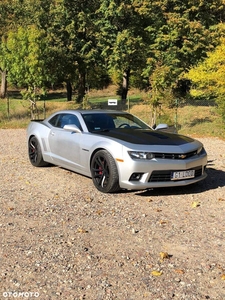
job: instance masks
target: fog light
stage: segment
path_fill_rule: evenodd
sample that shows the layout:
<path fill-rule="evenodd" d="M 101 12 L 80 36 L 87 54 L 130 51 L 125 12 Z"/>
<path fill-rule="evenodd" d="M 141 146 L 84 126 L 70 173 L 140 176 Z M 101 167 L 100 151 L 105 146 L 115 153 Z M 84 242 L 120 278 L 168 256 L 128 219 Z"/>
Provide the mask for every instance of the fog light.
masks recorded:
<path fill-rule="evenodd" d="M 130 177 L 129 181 L 137 181 L 141 180 L 143 173 L 133 173 Z"/>

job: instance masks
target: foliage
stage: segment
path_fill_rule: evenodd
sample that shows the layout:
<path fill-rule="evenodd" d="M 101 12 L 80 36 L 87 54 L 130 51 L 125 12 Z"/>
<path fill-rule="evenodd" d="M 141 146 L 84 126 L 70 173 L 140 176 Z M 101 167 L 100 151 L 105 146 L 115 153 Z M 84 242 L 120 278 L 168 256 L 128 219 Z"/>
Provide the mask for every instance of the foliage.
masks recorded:
<path fill-rule="evenodd" d="M 150 84 L 156 97 L 163 99 L 165 95 L 172 94 L 176 97 L 183 97 L 188 89 L 188 82 L 185 81 L 183 76 L 187 69 L 194 65 L 201 59 L 206 56 L 207 51 L 212 50 L 218 42 L 215 31 L 212 26 L 217 22 L 215 17 L 221 10 L 220 2 L 210 1 L 206 3 L 200 2 L 198 8 L 196 3 L 192 1 L 182 3 L 179 1 L 162 1 L 155 1 L 151 9 L 152 15 L 155 10 L 155 22 L 146 28 L 151 38 L 153 37 L 153 42 L 149 45 L 147 62 L 146 67 L 143 71 L 144 76 L 149 76 Z M 180 89 L 180 82 L 183 81 L 183 89 Z M 212 15 L 210 11 L 213 8 L 215 15 Z M 156 23 L 159 27 L 154 27 Z"/>
<path fill-rule="evenodd" d="M 56 1 L 52 1 L 50 8 L 50 19 L 47 31 L 48 41 L 49 41 L 48 45 L 52 58 L 49 67 L 55 75 L 55 79 L 72 82 L 77 81 L 75 86 L 78 90 L 77 102 L 81 102 L 85 94 L 86 82 L 86 77 L 89 70 L 98 66 L 98 62 L 100 58 L 96 45 L 95 36 L 95 28 L 94 24 L 97 1 L 89 0 L 84 1 L 78 0 L 58 0 Z"/>
<path fill-rule="evenodd" d="M 23 98 L 31 101 L 32 105 L 36 106 L 35 105 L 40 95 L 45 93 L 45 82 L 49 80 L 49 75 L 45 66 L 45 56 L 47 55 L 46 50 L 47 49 L 46 45 L 45 32 L 38 29 L 33 25 L 23 28 L 25 27 L 19 27 L 17 31 L 10 31 L 4 45 L 4 59 L 7 69 L 10 70 L 8 77 L 8 81 L 20 87 L 26 88 L 22 92 Z"/>
<path fill-rule="evenodd" d="M 104 59 L 108 69 L 113 79 L 113 82 L 119 84 L 119 90 L 121 90 L 121 95 L 122 99 L 126 99 L 127 91 L 129 87 L 129 82 L 130 76 L 144 66 L 146 59 L 144 49 L 146 48 L 145 37 L 145 31 L 142 29 L 145 27 L 146 17 L 141 16 L 138 8 L 144 5 L 139 1 L 129 0 L 124 2 L 112 0 L 114 1 L 101 0 L 100 7 L 97 12 L 98 18 L 96 22 L 98 29 L 97 36 L 98 46 Z"/>
<path fill-rule="evenodd" d="M 196 67 L 191 69 L 187 74 L 187 78 L 189 78 L 192 82 L 192 88 L 190 92 L 193 97 L 202 97 L 211 98 L 211 99 L 215 98 L 217 102 L 219 110 L 225 122 L 225 100 L 224 102 L 225 94 L 225 40 L 223 37 L 220 43 L 213 52 L 208 53 L 208 57 L 204 61 L 200 63 Z"/>
<path fill-rule="evenodd" d="M 66 83 L 72 85 L 77 94 L 77 102 L 82 102 L 89 86 L 101 88 L 111 81 L 117 83 L 126 100 L 126 94 L 131 85 L 149 91 L 151 105 L 162 103 L 173 106 L 177 98 L 185 98 L 189 88 L 189 82 L 185 76 L 186 72 L 207 57 L 208 53 L 213 51 L 224 34 L 222 27 L 225 17 L 225 5 L 224 0 L 195 1 L 163 0 L 150 1 L 140 0 L 51 0 L 47 1 L 37 0 L 2 0 L 0 4 L 0 35 L 3 39 L 0 43 L 0 69 L 8 72 L 8 79 L 22 86 L 33 86 L 29 97 L 33 97 L 34 88 L 42 88 L 59 83 Z M 9 39 L 14 39 L 21 49 L 15 56 L 11 55 L 5 46 L 7 43 L 15 51 Z M 32 68 L 39 71 L 34 75 Z M 22 65 L 16 67 L 16 63 Z"/>

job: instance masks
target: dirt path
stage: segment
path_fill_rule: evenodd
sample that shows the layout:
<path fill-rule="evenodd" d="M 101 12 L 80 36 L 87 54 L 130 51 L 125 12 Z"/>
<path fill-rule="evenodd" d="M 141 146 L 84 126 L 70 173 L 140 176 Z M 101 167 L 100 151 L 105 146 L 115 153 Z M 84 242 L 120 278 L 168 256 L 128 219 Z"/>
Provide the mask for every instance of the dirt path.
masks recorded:
<path fill-rule="evenodd" d="M 27 156 L 25 130 L 0 130 L 0 166 L 1 170 L 0 193 L 0 299 L 30 298 L 45 299 L 76 299 L 99 300 L 116 299 L 136 300 L 143 299 L 158 300 L 204 299 L 225 300 L 225 142 L 218 139 L 200 139 L 204 144 L 209 157 L 208 176 L 204 182 L 192 186 L 181 188 L 134 192 L 123 192 L 112 195 L 102 194 L 95 189 L 90 179 L 57 167 L 35 168 L 30 165 Z"/>

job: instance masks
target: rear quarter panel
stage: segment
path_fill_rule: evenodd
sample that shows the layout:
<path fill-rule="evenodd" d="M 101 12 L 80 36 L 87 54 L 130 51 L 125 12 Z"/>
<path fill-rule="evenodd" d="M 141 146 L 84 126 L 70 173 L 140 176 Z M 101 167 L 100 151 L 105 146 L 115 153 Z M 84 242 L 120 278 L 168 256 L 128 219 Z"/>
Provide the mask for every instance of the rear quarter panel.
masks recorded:
<path fill-rule="evenodd" d="M 49 156 L 48 154 L 50 149 L 49 147 L 48 138 L 50 130 L 50 129 L 47 125 L 40 121 L 31 121 L 28 126 L 27 129 L 27 143 L 28 143 L 31 136 L 35 136 L 38 140 L 41 147 L 42 152 L 44 160 L 47 161 L 49 161 Z"/>

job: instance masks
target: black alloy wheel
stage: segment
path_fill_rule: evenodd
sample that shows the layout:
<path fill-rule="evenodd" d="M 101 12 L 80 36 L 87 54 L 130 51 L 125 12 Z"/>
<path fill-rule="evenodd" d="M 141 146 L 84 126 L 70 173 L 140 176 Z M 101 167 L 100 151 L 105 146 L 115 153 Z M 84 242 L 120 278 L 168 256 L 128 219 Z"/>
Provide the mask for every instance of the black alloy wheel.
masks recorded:
<path fill-rule="evenodd" d="M 32 165 L 37 167 L 41 167 L 46 166 L 49 164 L 43 160 L 43 158 L 40 145 L 36 137 L 34 136 L 30 138 L 28 144 L 28 151 L 29 159 Z"/>
<path fill-rule="evenodd" d="M 104 193 L 111 193 L 116 192 L 120 189 L 118 172 L 116 164 L 113 158 L 109 152 L 105 150 L 99 150 L 99 151 L 95 153 L 92 159 L 91 164 L 91 169 L 92 179 L 95 186 L 98 190 Z"/>

